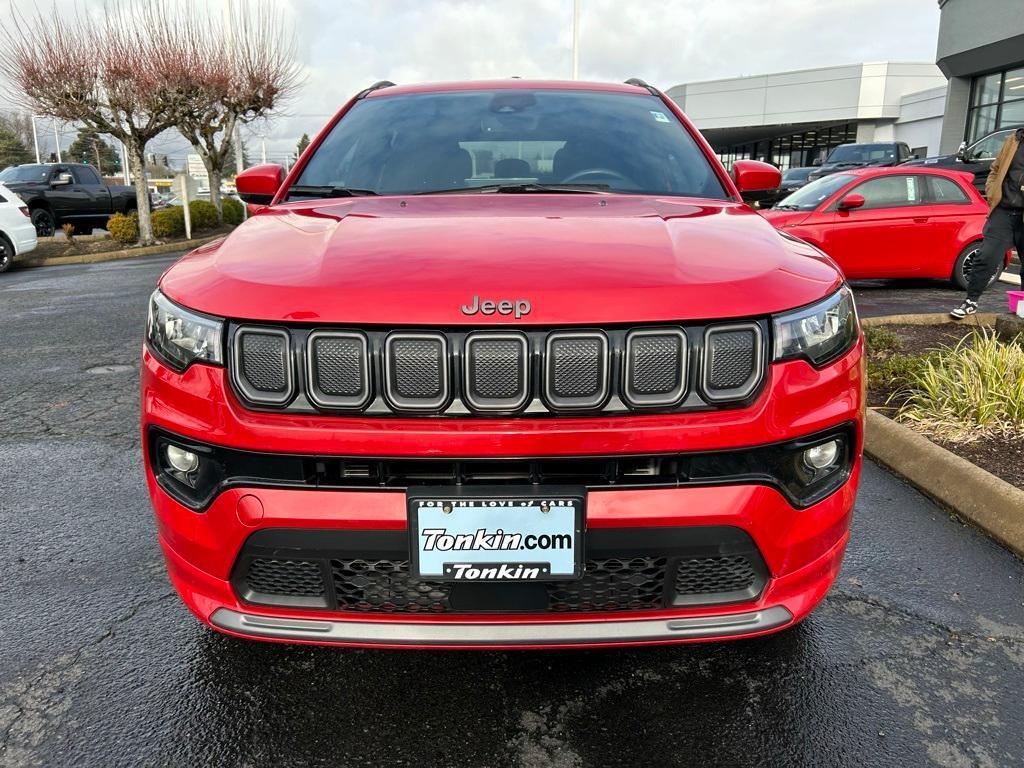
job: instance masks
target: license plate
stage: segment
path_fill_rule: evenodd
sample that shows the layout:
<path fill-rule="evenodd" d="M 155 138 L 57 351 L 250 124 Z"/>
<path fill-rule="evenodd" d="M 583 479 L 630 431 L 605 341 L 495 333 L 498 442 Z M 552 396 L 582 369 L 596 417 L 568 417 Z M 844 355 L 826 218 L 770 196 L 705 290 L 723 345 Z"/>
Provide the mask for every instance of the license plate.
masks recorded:
<path fill-rule="evenodd" d="M 455 493 L 448 495 L 409 495 L 408 504 L 413 573 L 421 578 L 437 581 L 512 582 L 566 580 L 578 579 L 582 572 L 583 495 L 547 495 L 507 496 L 490 493 Z"/>

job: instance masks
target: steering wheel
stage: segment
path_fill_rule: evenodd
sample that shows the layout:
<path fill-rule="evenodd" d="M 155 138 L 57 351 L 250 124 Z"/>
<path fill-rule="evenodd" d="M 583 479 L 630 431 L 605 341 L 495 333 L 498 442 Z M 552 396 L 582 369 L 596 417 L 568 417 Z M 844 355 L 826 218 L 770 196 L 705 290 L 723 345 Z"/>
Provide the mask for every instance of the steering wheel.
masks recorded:
<path fill-rule="evenodd" d="M 592 178 L 596 180 L 605 179 L 613 179 L 624 183 L 627 185 L 634 185 L 633 180 L 618 171 L 607 168 L 588 168 L 576 172 L 564 178 L 561 183 L 567 183 L 584 182 L 587 178 Z"/>

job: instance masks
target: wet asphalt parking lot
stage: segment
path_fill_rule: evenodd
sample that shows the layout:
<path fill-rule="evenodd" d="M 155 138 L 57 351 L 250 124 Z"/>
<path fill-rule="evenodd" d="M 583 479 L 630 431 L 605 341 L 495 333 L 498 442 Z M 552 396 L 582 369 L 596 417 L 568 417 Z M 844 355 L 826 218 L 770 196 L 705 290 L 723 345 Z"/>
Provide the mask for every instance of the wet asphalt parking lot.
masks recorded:
<path fill-rule="evenodd" d="M 491 653 L 353 651 L 265 645 L 222 637 L 200 626 L 179 602 L 166 578 L 144 485 L 137 433 L 137 374 L 146 298 L 169 258 L 13 271 L 0 276 L 0 765 L 5 766 L 740 766 L 1013 766 L 1024 762 L 1024 564 L 975 530 L 965 527 L 898 479 L 867 463 L 849 549 L 841 576 L 825 603 L 803 625 L 769 638 L 716 645 L 629 650 Z M 893 288 L 871 284 L 857 289 L 866 315 L 898 306 L 945 309 L 960 297 L 937 283 Z"/>

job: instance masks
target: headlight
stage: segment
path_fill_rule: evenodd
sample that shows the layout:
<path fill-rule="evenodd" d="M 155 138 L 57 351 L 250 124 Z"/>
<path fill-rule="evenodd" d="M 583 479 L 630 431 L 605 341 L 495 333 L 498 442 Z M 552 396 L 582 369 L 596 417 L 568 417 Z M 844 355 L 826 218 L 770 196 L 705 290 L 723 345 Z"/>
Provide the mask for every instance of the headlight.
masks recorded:
<path fill-rule="evenodd" d="M 183 309 L 170 301 L 157 289 L 150 297 L 146 339 L 151 349 L 172 368 L 181 372 L 193 362 L 223 364 L 222 344 L 223 328 L 222 320 Z"/>
<path fill-rule="evenodd" d="M 774 360 L 804 358 L 816 366 L 821 366 L 839 357 L 853 346 L 857 339 L 859 325 L 852 293 L 845 284 L 840 290 L 819 304 L 774 318 Z"/>

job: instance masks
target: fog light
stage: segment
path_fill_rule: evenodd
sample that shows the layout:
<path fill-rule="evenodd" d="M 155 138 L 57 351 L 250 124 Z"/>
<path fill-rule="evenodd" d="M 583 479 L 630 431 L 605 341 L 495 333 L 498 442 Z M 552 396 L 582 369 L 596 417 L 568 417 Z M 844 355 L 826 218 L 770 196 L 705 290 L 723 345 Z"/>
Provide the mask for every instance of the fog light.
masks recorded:
<path fill-rule="evenodd" d="M 822 470 L 834 464 L 839 455 L 839 440 L 831 440 L 829 441 L 809 448 L 804 451 L 803 460 L 808 467 L 814 470 Z"/>
<path fill-rule="evenodd" d="M 167 460 L 172 468 L 183 474 L 187 474 L 197 469 L 199 465 L 199 457 L 194 453 L 169 443 L 166 448 L 166 454 Z"/>

